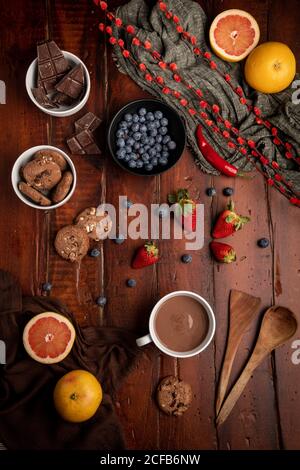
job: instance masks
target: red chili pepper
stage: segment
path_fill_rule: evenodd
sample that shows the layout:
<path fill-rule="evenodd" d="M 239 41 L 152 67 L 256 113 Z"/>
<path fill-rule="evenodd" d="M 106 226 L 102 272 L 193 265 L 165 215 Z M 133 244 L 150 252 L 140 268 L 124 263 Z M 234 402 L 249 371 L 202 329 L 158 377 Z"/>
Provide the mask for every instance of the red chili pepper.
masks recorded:
<path fill-rule="evenodd" d="M 234 177 L 239 175 L 236 167 L 229 163 L 216 152 L 213 148 L 206 140 L 202 132 L 202 126 L 198 125 L 196 132 L 198 146 L 205 159 L 216 169 L 226 176 L 230 176 Z"/>

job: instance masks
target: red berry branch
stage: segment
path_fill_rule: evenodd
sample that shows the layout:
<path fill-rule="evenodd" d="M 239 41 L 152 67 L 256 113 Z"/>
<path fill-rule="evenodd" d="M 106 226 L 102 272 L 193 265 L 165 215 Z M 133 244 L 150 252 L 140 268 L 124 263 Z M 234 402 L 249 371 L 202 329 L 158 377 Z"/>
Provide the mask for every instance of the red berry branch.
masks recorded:
<path fill-rule="evenodd" d="M 201 56 L 209 63 L 210 67 L 214 70 L 228 83 L 231 88 L 239 97 L 241 104 L 247 106 L 249 112 L 253 112 L 255 116 L 256 122 L 258 125 L 262 125 L 271 131 L 271 135 L 274 136 L 273 143 L 277 146 L 283 146 L 285 157 L 294 161 L 300 166 L 300 159 L 297 155 L 291 144 L 282 140 L 278 135 L 279 130 L 268 121 L 262 117 L 262 112 L 258 107 L 250 105 L 245 97 L 241 87 L 234 87 L 231 82 L 231 78 L 230 74 L 220 71 L 216 63 L 211 58 L 211 53 L 207 51 L 203 52 L 199 47 L 194 47 L 193 51 L 196 56 Z M 193 46 L 197 46 L 197 38 L 191 35 L 180 25 L 180 21 L 178 17 L 174 15 L 168 10 L 166 3 L 159 1 L 159 8 L 165 15 L 167 19 L 172 19 L 176 26 L 176 30 L 186 41 L 190 42 Z"/>
<path fill-rule="evenodd" d="M 180 105 L 188 109 L 189 114 L 195 118 L 197 122 L 203 122 L 215 132 L 227 141 L 227 146 L 238 151 L 247 158 L 256 169 L 266 178 L 269 185 L 274 186 L 294 204 L 300 205 L 299 195 L 292 188 L 292 183 L 286 180 L 280 172 L 278 163 L 274 161 L 272 162 L 257 149 L 254 141 L 243 138 L 238 131 L 230 122 L 222 117 L 219 106 L 216 104 L 211 105 L 203 99 L 198 102 L 201 111 L 199 112 L 190 104 L 187 98 L 178 91 L 166 86 L 163 76 L 154 74 L 142 63 L 138 63 L 124 46 L 124 41 L 121 39 L 117 40 L 113 35 L 112 27 L 100 23 L 99 29 L 109 35 L 109 41 L 112 45 L 120 48 L 123 56 L 131 62 L 144 76 L 145 80 L 154 84 L 165 94 L 170 94 L 179 100 Z M 171 77 L 175 83 L 181 83 L 198 98 L 203 98 L 203 93 L 200 89 L 196 89 L 186 82 L 180 75 L 176 63 L 165 63 L 158 52 L 153 50 L 151 42 L 147 40 L 143 42 L 135 35 L 136 31 L 133 25 L 124 25 L 121 19 L 116 17 L 113 13 L 107 11 L 107 3 L 102 1 L 94 0 L 105 13 L 109 20 L 132 36 L 132 45 L 139 47 L 143 47 L 156 60 L 159 67 L 163 70 L 170 71 Z M 181 33 L 186 40 L 190 41 L 193 45 L 197 42 L 196 38 L 183 30 L 179 23 L 179 18 L 168 11 L 165 3 L 159 2 L 160 9 L 165 12 L 167 18 L 173 20 L 176 27 L 177 31 Z M 213 70 L 217 69 L 217 65 L 211 60 L 211 54 L 205 51 L 202 56 L 209 61 L 210 66 Z M 242 104 L 246 104 L 247 102 L 243 95 L 243 91 L 240 86 L 234 90 L 238 95 Z M 270 125 L 272 134 L 277 138 L 277 130 Z M 197 55 L 202 55 L 201 49 L 195 48 L 194 51 Z M 273 171 L 273 177 L 270 176 L 266 170 L 268 167 Z M 227 73 L 224 78 L 229 83 L 231 78 Z M 264 172 L 255 162 L 259 162 L 265 168 Z M 257 107 L 253 109 L 256 115 L 261 114 Z M 290 152 L 292 149 L 290 144 L 285 144 Z M 250 152 L 252 159 L 248 154 L 247 147 Z M 221 123 L 223 128 L 219 129 Z M 236 144 L 232 139 L 236 139 Z"/>

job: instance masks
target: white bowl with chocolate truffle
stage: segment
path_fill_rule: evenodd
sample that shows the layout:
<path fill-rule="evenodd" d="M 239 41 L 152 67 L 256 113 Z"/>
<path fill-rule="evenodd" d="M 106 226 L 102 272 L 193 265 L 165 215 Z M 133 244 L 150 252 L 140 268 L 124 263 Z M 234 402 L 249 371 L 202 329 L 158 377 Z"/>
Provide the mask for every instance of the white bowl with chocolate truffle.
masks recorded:
<path fill-rule="evenodd" d="M 65 117 L 70 116 L 78 112 L 86 103 L 89 97 L 91 85 L 88 69 L 80 58 L 69 52 L 61 50 L 53 40 L 48 40 L 37 44 L 37 58 L 30 65 L 27 71 L 25 80 L 27 93 L 34 104 L 41 110 L 47 114 L 58 117 Z"/>
<path fill-rule="evenodd" d="M 53 146 L 47 145 L 39 145 L 31 148 L 23 152 L 16 161 L 13 167 L 11 177 L 13 189 L 20 200 L 29 206 L 36 209 L 46 210 L 55 209 L 65 204 L 71 197 L 75 190 L 77 180 L 76 169 L 70 157 L 63 151 Z"/>

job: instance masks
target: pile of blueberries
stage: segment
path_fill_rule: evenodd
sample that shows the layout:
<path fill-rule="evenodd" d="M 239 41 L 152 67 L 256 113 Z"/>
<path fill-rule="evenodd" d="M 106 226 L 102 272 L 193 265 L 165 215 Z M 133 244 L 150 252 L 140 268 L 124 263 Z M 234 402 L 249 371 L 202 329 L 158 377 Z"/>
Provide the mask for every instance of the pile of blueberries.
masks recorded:
<path fill-rule="evenodd" d="M 149 172 L 158 166 L 166 166 L 171 155 L 170 151 L 176 149 L 176 143 L 173 141 L 168 133 L 168 120 L 161 111 L 147 112 L 146 108 L 140 108 L 136 114 L 128 113 L 124 115 L 123 119 L 119 124 L 116 134 L 116 144 L 118 148 L 116 154 L 117 158 L 126 164 L 131 169 L 144 169 Z"/>

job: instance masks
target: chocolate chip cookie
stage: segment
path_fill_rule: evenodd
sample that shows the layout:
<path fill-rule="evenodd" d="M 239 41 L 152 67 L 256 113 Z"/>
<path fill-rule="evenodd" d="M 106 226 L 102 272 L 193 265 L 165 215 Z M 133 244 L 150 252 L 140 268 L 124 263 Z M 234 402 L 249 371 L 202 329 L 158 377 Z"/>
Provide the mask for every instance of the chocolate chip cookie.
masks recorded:
<path fill-rule="evenodd" d="M 65 171 L 67 168 L 67 163 L 63 155 L 56 151 L 49 149 L 45 149 L 37 152 L 35 154 L 33 158 L 38 160 L 39 159 L 45 160 L 48 161 L 52 161 L 54 162 L 60 167 L 61 171 Z"/>
<path fill-rule="evenodd" d="M 69 171 L 65 171 L 67 172 L 64 172 L 61 180 L 54 189 L 52 195 L 52 200 L 55 204 L 60 202 L 66 197 L 70 190 L 71 186 L 73 182 L 73 176 L 71 172 Z"/>
<path fill-rule="evenodd" d="M 42 206 L 50 206 L 53 202 L 41 193 L 26 183 L 25 182 L 21 182 L 17 185 L 21 193 L 33 201 L 33 202 Z"/>
<path fill-rule="evenodd" d="M 49 161 L 45 159 L 35 159 L 30 161 L 24 166 L 23 171 L 23 175 L 26 182 L 34 188 L 40 191 L 44 191 L 51 190 L 61 179 L 61 170 L 59 166 L 53 161 Z"/>
<path fill-rule="evenodd" d="M 89 237 L 97 241 L 107 238 L 111 230 L 112 226 L 112 222 L 110 216 L 105 212 L 100 212 L 94 207 L 89 207 L 80 213 L 75 220 L 75 224 L 85 230 Z"/>
<path fill-rule="evenodd" d="M 78 262 L 87 254 L 89 247 L 89 238 L 85 230 L 77 226 L 70 225 L 64 227 L 60 229 L 56 236 L 55 242 L 54 242 L 57 253 L 63 258 L 72 262 Z"/>
<path fill-rule="evenodd" d="M 166 376 L 160 383 L 157 389 L 157 401 L 160 409 L 165 413 L 169 415 L 177 416 L 181 416 L 189 407 L 192 401 L 192 391 L 191 386 L 180 379 L 174 376 Z"/>

